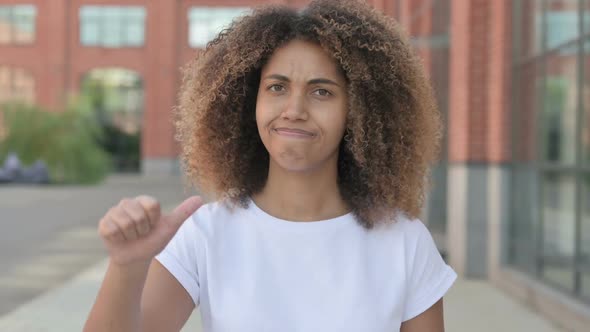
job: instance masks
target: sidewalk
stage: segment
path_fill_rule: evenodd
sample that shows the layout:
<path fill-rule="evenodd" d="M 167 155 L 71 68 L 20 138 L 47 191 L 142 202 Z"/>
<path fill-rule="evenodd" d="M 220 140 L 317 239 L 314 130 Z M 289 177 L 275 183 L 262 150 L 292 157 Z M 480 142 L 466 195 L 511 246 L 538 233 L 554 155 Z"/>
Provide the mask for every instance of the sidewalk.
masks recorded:
<path fill-rule="evenodd" d="M 549 322 L 494 288 L 489 283 L 481 281 L 458 280 L 445 298 L 445 309 L 446 331 L 455 332 L 471 331 L 486 332 L 534 331 L 539 332 L 560 332 L 560 330 L 552 326 Z M 80 332 L 96 295 L 106 267 L 107 262 L 103 261 L 79 275 L 63 286 L 49 292 L 21 307 L 4 317 L 0 318 L 0 331 L 21 332 Z M 181 332 L 201 332 L 199 316 L 196 311 Z"/>
<path fill-rule="evenodd" d="M 137 174 L 113 174 L 97 185 L 52 185 L 44 186 L 22 185 L 0 185 L 0 230 L 0 277 L 0 317 L 50 290 L 60 286 L 80 273 L 106 258 L 106 251 L 97 231 L 98 222 L 110 207 L 116 204 L 124 197 L 134 197 L 140 194 L 148 194 L 158 198 L 165 211 L 169 211 L 194 191 L 184 189 L 181 177 L 168 175 L 154 176 L 145 176 Z"/>

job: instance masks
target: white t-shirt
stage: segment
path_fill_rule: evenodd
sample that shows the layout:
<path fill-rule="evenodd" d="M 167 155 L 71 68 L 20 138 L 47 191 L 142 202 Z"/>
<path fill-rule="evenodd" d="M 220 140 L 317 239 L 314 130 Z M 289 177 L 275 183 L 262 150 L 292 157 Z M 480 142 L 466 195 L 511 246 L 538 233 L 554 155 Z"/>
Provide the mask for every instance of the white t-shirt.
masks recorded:
<path fill-rule="evenodd" d="M 356 222 L 351 213 L 332 219 L 313 222 L 296 222 L 279 219 L 266 213 L 250 201 L 249 209 L 235 208 L 232 213 L 223 203 L 215 202 L 202 206 L 181 227 L 169 244 L 156 258 L 181 283 L 200 310 L 204 332 L 278 332 L 333 332 L 356 331 L 387 332 L 398 331 L 402 322 L 411 319 L 428 309 L 444 295 L 456 279 L 456 274 L 442 259 L 427 228 L 418 220 L 410 220 L 403 214 L 398 215 L 397 222 L 380 226 L 368 231 Z"/>

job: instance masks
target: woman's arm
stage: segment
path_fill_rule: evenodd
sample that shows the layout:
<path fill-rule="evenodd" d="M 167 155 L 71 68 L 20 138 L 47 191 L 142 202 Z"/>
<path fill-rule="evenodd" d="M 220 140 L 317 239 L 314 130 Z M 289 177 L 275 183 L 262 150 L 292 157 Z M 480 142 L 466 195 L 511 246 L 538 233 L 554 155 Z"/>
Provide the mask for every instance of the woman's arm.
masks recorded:
<path fill-rule="evenodd" d="M 130 267 L 121 267 L 110 262 L 104 279 L 93 307 L 90 313 L 83 332 L 100 331 L 141 331 L 140 327 L 141 319 L 141 309 L 140 305 L 142 292 L 148 272 L 148 265 L 141 265 Z"/>
<path fill-rule="evenodd" d="M 157 261 L 154 259 L 150 267 L 141 302 L 142 320 L 142 332 L 171 331 L 180 331 L 196 307 L 190 295 L 172 274 Z"/>
<path fill-rule="evenodd" d="M 442 298 L 424 312 L 421 314 L 413 318 L 402 323 L 401 327 L 400 332 L 444 332 L 443 304 L 443 300 Z"/>
<path fill-rule="evenodd" d="M 174 210 L 171 215 L 161 216 L 159 202 L 145 195 L 134 199 L 124 199 L 115 207 L 111 208 L 99 223 L 99 232 L 109 252 L 110 260 L 105 277 L 84 328 L 84 332 L 135 332 L 158 331 L 179 331 L 187 320 L 195 306 L 191 297 L 171 274 L 153 258 L 168 244 L 185 220 L 202 205 L 200 198 L 189 198 Z"/>
<path fill-rule="evenodd" d="M 123 269 L 114 264 L 110 264 L 95 303 L 84 328 L 84 332 L 97 331 L 123 331 L 127 332 L 138 331 L 144 332 L 157 331 L 179 331 L 189 318 L 195 307 L 192 299 L 181 285 L 157 260 L 153 260 L 149 267 L 141 266 Z"/>

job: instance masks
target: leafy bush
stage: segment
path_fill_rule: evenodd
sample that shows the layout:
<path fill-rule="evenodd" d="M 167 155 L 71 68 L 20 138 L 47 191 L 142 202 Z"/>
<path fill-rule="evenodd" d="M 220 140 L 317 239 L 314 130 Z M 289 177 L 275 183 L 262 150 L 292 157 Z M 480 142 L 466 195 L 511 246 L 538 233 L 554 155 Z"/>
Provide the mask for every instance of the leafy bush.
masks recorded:
<path fill-rule="evenodd" d="M 111 157 L 113 164 L 113 168 L 118 172 L 138 172 L 140 167 L 140 150 L 141 136 L 139 133 L 135 134 L 128 134 L 112 123 L 107 123 L 102 126 L 104 134 L 101 139 L 98 139 L 98 142 L 106 152 L 108 152 Z"/>
<path fill-rule="evenodd" d="M 90 114 L 88 105 L 82 100 L 78 100 L 68 104 L 66 110 L 59 112 L 52 112 L 45 110 L 38 106 L 16 103 L 4 104 L 1 108 L 6 136 L 0 139 L 0 161 L 4 160 L 9 152 L 15 152 L 25 165 L 31 164 L 38 159 L 43 160 L 48 166 L 52 182 L 63 183 L 95 183 L 104 178 L 111 168 L 111 163 L 108 155 L 97 143 L 97 139 L 103 136 L 101 129 L 96 123 L 95 118 Z"/>
<path fill-rule="evenodd" d="M 104 135 L 97 140 L 102 147 L 111 157 L 113 167 L 116 172 L 138 172 L 140 168 L 140 151 L 141 135 L 139 132 L 135 133 L 130 133 L 122 129 L 121 125 L 116 125 L 115 116 L 135 111 L 129 109 L 129 93 L 141 88 L 134 84 L 141 84 L 138 80 L 131 86 L 119 84 L 129 84 L 129 82 L 109 82 L 108 76 L 118 77 L 125 76 L 125 70 L 115 69 L 106 70 L 97 70 L 97 76 L 93 78 L 90 74 L 82 81 L 81 94 L 102 128 Z"/>

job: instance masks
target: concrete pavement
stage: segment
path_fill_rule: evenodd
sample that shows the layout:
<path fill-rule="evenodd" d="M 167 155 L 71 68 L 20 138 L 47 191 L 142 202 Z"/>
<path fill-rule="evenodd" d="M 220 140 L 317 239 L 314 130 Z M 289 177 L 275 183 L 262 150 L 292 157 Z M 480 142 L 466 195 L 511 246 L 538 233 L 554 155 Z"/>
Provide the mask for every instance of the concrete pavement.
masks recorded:
<path fill-rule="evenodd" d="M 0 185 L 0 230 L 0 276 L 0 316 L 33 299 L 48 290 L 59 286 L 82 271 L 92 266 L 106 257 L 106 253 L 97 234 L 97 222 L 110 207 L 124 197 L 133 197 L 139 194 L 149 194 L 159 199 L 163 206 L 174 206 L 182 201 L 187 194 L 184 190 L 180 176 L 154 176 L 146 177 L 139 175 L 110 175 L 105 181 L 97 185 L 36 186 L 30 185 Z"/>
<path fill-rule="evenodd" d="M 485 281 L 472 281 L 459 279 L 445 298 L 445 309 L 446 331 L 455 332 L 499 332 L 523 331 L 546 332 L 561 332 L 545 319 L 496 289 Z M 97 293 L 107 265 L 107 261 L 103 261 L 77 276 L 68 283 L 43 295 L 0 319 L 0 331 L 21 332 L 80 332 Z M 199 313 L 197 310 L 181 332 L 201 332 Z"/>

